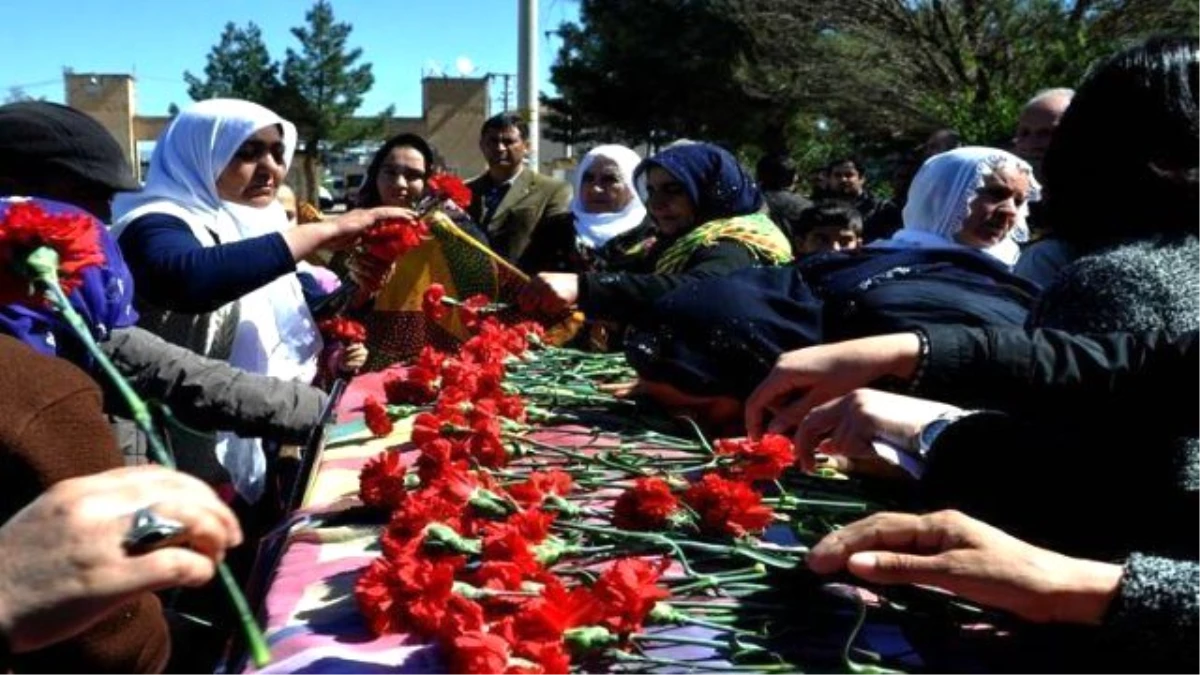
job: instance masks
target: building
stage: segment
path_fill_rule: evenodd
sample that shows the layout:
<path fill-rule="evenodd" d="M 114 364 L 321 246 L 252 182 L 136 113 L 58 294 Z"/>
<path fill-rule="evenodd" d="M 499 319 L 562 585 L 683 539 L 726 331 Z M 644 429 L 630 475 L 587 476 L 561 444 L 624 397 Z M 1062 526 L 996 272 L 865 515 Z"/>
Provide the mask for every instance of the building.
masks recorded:
<path fill-rule="evenodd" d="M 422 81 L 422 117 L 392 117 L 386 121 L 377 142 L 402 132 L 416 133 L 427 139 L 435 148 L 448 170 L 468 178 L 487 168 L 478 147 L 479 129 L 490 113 L 488 77 L 424 77 Z M 129 74 L 65 73 L 66 104 L 89 114 L 96 119 L 111 133 L 126 152 L 132 166 L 142 173 L 146 169 L 137 152 L 138 143 L 155 140 L 170 120 L 169 116 L 137 115 L 135 78 Z M 543 139 L 540 149 L 540 171 L 562 177 L 571 156 L 567 148 Z M 369 143 L 359 152 L 347 152 L 330 166 L 330 173 L 344 174 L 364 170 L 375 143 Z M 288 181 L 302 194 L 306 193 L 301 162 L 298 157 L 289 171 Z"/>

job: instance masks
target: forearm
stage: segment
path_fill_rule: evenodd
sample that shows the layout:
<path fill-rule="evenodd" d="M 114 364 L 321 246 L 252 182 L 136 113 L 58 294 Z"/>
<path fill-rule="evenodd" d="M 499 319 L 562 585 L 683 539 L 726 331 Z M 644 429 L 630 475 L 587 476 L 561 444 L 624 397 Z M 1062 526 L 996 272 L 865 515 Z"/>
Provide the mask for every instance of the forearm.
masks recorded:
<path fill-rule="evenodd" d="M 163 401 L 183 423 L 205 431 L 215 430 L 230 431 L 244 436 L 275 438 L 285 442 L 303 442 L 310 430 L 318 421 L 327 399 L 325 393 L 305 383 L 285 381 L 240 370 L 222 361 L 206 358 L 164 340 L 139 328 L 119 329 L 102 347 L 117 367 L 143 396 Z M 107 391 L 108 400 L 115 401 L 115 392 Z"/>

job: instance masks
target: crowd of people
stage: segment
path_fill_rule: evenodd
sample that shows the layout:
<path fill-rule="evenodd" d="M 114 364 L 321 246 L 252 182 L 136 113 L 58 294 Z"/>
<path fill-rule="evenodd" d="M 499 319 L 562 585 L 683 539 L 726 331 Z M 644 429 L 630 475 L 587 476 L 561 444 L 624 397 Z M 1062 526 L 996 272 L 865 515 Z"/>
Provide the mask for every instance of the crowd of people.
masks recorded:
<path fill-rule="evenodd" d="M 871 583 L 932 585 L 1047 627 L 1018 637 L 1029 667 L 1195 670 L 1200 596 L 1197 330 L 1200 326 L 1200 243 L 1197 239 L 1200 50 L 1195 39 L 1155 38 L 1100 61 L 1075 88 L 1037 92 L 1022 111 L 1009 148 L 964 146 L 952 130 L 939 130 L 918 151 L 922 160 L 889 201 L 873 195 L 862 160 L 830 157 L 806 196 L 799 193 L 795 163 L 784 154 L 764 155 L 753 172 L 716 143 L 683 139 L 647 157 L 615 142 L 596 146 L 581 158 L 568 185 L 525 165 L 529 128 L 508 112 L 486 120 L 478 137 L 487 170 L 467 182 L 472 201 L 448 216 L 473 249 L 529 278 L 507 301 L 524 315 L 549 320 L 577 310 L 586 317 L 587 349 L 622 350 L 640 377 L 621 392 L 693 417 L 722 434 L 782 433 L 793 437 L 805 468 L 828 462 L 848 473 L 911 484 L 913 513 L 880 513 L 832 534 L 814 548 L 807 563 L 818 574 L 846 571 Z M 476 269 L 457 269 L 436 236 L 397 261 L 374 258 L 360 237 L 376 223 L 415 217 L 440 167 L 435 148 L 414 133 L 392 137 L 374 153 L 356 210 L 298 225 L 296 196 L 283 184 L 298 144 L 295 125 L 260 104 L 213 98 L 179 111 L 158 139 L 144 185 L 136 181 L 117 142 L 93 119 L 67 107 L 37 101 L 0 105 L 0 215 L 22 202 L 99 221 L 104 258 L 69 296 L 101 348 L 139 394 L 170 406 L 180 426 L 170 436 L 180 471 L 146 466 L 146 445 L 124 400 L 66 323 L 44 305 L 17 302 L 0 307 L 1 457 L 5 464 L 0 534 L 0 628 L 8 669 L 138 673 L 189 667 L 169 659 L 175 625 L 154 592 L 206 583 L 232 547 L 260 535 L 283 515 L 278 479 L 281 446 L 305 440 L 329 402 L 319 383 L 412 358 L 425 343 L 454 342 L 453 327 L 425 323 L 412 303 L 433 282 L 469 287 Z M 143 552 L 128 547 L 131 520 L 148 511 L 179 524 L 185 535 Z M 316 323 L 338 310 L 368 326 L 366 344 L 326 346 Z"/>

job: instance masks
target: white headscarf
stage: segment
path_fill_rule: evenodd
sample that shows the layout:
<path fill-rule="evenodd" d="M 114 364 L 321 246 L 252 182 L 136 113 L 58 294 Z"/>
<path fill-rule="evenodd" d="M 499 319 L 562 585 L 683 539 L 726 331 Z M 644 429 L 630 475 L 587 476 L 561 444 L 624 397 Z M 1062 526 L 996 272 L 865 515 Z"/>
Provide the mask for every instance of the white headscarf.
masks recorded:
<path fill-rule="evenodd" d="M 609 144 L 595 147 L 582 158 L 574 177 L 574 196 L 570 205 L 579 239 L 589 248 L 599 248 L 612 239 L 640 225 L 645 220 L 646 210 L 633 184 L 633 174 L 641 159 L 636 152 L 622 145 Z M 585 210 L 582 198 L 582 176 L 597 158 L 605 158 L 615 162 L 622 182 L 632 194 L 631 200 L 621 211 L 612 213 L 590 213 Z"/>
<path fill-rule="evenodd" d="M 284 165 L 290 165 L 298 141 L 295 126 L 263 106 L 243 100 L 213 99 L 197 103 L 174 118 L 159 138 L 151 160 L 147 183 L 142 191 L 120 194 L 114 202 L 114 238 L 137 217 L 152 213 L 168 214 L 186 222 L 194 236 L 206 247 L 235 242 L 290 228 L 283 206 L 276 200 L 261 209 L 221 200 L 215 182 L 243 142 L 259 130 L 274 125 L 281 127 L 285 150 Z M 297 275 L 289 273 L 239 299 L 239 319 L 228 363 L 249 372 L 308 383 L 315 377 L 322 341 L 305 301 Z M 239 493 L 253 502 L 262 494 L 266 462 L 259 439 L 243 439 L 228 433 L 218 434 L 217 458 L 230 474 Z"/>
<path fill-rule="evenodd" d="M 1025 203 L 1018 208 L 1015 225 L 1001 242 L 982 250 L 1009 266 L 1014 265 L 1020 253 L 1018 244 L 1028 238 L 1027 220 L 1028 203 L 1040 199 L 1040 186 L 1033 177 L 1032 168 L 1027 162 L 1006 151 L 969 145 L 936 155 L 925 161 L 912 181 L 903 215 L 904 226 L 889 239 L 871 244 L 880 247 L 910 247 L 929 248 L 961 246 L 955 238 L 969 214 L 970 205 L 986 176 L 1004 166 L 1012 167 L 1025 174 L 1030 182 L 1030 190 Z"/>

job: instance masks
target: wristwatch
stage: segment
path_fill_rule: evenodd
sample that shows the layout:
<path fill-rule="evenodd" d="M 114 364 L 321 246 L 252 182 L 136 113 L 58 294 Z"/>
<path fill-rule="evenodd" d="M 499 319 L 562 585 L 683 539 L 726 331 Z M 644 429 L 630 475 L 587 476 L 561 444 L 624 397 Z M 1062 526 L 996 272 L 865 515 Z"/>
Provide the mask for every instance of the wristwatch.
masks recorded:
<path fill-rule="evenodd" d="M 946 428 L 957 421 L 976 412 L 975 410 L 954 410 L 942 414 L 924 425 L 920 430 L 917 436 L 917 456 L 924 461 L 937 439 Z"/>

